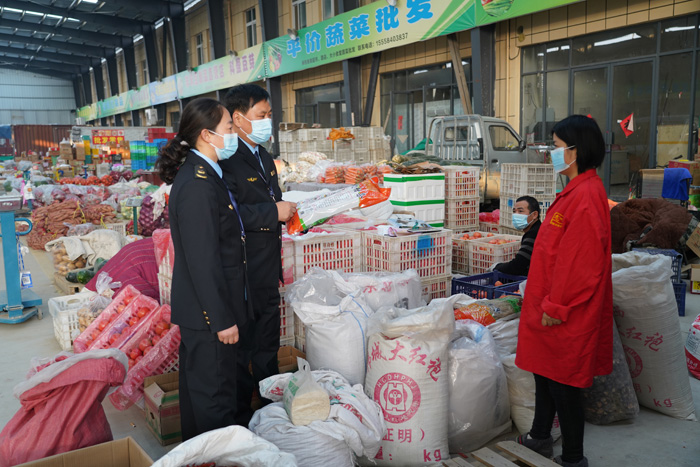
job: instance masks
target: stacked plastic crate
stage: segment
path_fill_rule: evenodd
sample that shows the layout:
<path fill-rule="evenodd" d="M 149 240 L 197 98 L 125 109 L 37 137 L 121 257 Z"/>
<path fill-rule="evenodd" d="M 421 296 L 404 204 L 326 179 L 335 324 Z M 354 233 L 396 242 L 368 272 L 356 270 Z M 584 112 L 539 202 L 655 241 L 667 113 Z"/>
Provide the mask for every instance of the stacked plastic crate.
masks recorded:
<path fill-rule="evenodd" d="M 501 164 L 500 210 L 500 232 L 505 234 L 522 235 L 522 232 L 515 230 L 512 224 L 512 212 L 517 199 L 523 196 L 531 196 L 538 200 L 540 207 L 540 220 L 544 221 L 548 209 L 555 200 L 556 192 L 556 174 L 551 164 Z"/>
<path fill-rule="evenodd" d="M 333 141 L 329 140 L 331 128 L 305 128 L 294 130 L 280 130 L 279 134 L 280 148 L 280 158 L 291 164 L 296 163 L 300 154 L 304 152 L 318 152 L 327 155 L 329 159 L 339 162 L 353 162 L 359 164 L 371 163 L 375 164 L 391 158 L 391 153 L 389 140 L 385 138 L 382 127 L 345 127 L 353 135 L 355 139 L 341 139 Z"/>
<path fill-rule="evenodd" d="M 394 213 L 410 213 L 417 219 L 421 220 L 435 227 L 443 227 L 445 220 L 445 173 L 431 173 L 427 174 L 384 174 L 384 186 L 391 189 L 390 201 L 394 208 Z M 476 207 L 478 213 L 478 197 Z"/>
<path fill-rule="evenodd" d="M 301 279 L 304 275 L 316 267 L 326 270 L 334 270 L 347 273 L 364 271 L 362 252 L 362 233 L 358 231 L 329 228 L 324 227 L 322 232 L 290 237 L 290 243 L 283 242 L 283 268 L 286 284 L 288 275 L 293 274 L 292 280 Z M 281 345 L 288 345 L 294 344 L 298 349 L 305 351 L 305 335 L 303 323 L 296 319 L 285 301 L 286 288 L 280 290 L 281 296 L 281 320 L 283 324 L 281 332 Z M 293 247 L 293 255 L 288 256 L 288 251 Z M 288 335 L 291 339 L 287 340 Z"/>
<path fill-rule="evenodd" d="M 410 269 L 415 269 L 420 276 L 423 289 L 423 297 L 428 301 L 437 298 L 443 298 L 450 295 L 451 287 L 452 255 L 452 231 L 444 229 L 435 232 L 405 235 L 394 237 L 385 236 L 370 230 L 362 231 L 362 252 L 365 262 L 365 271 L 370 272 L 401 272 Z"/>
<path fill-rule="evenodd" d="M 456 232 L 463 232 L 477 230 L 479 223 L 479 206 L 480 202 L 479 187 L 480 167 L 460 166 L 443 166 L 445 177 L 445 227 Z"/>

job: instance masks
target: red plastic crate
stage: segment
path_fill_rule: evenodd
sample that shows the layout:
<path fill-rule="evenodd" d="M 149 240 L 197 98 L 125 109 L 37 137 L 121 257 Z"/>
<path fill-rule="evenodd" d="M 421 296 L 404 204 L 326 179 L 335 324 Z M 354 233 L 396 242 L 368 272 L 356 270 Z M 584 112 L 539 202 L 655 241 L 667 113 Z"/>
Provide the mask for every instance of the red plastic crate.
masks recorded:
<path fill-rule="evenodd" d="M 126 311 L 127 307 L 142 294 L 134 287 L 128 284 L 114 297 L 112 301 L 78 337 L 73 341 L 73 349 L 75 353 L 80 353 L 90 349 L 94 341 L 107 332 L 113 322 L 117 319 L 119 315 Z"/>
<path fill-rule="evenodd" d="M 468 199 L 446 199 L 445 206 L 445 217 L 444 222 L 445 228 L 453 230 L 476 229 L 479 225 L 479 197 Z"/>
<path fill-rule="evenodd" d="M 103 330 L 91 343 L 86 340 L 87 350 L 91 350 L 113 348 L 122 348 L 132 336 L 136 334 L 150 322 L 153 315 L 160 305 L 156 300 L 144 295 L 139 295 Z M 143 316 L 139 316 L 140 310 L 144 310 Z M 113 340 L 115 335 L 117 340 Z M 86 333 L 90 330 L 87 328 Z M 86 338 L 90 337 L 89 333 Z"/>
<path fill-rule="evenodd" d="M 493 264 L 510 261 L 514 258 L 520 248 L 522 238 L 517 236 L 505 235 L 495 235 L 495 236 L 470 242 L 470 262 L 471 274 L 479 274 L 487 272 Z M 495 240 L 507 240 L 508 243 L 499 245 L 488 243 Z"/>
<path fill-rule="evenodd" d="M 367 272 L 379 271 L 394 272 L 400 272 L 410 269 L 416 269 L 421 278 L 431 278 L 442 277 L 450 274 L 452 267 L 452 231 L 444 229 L 436 232 L 420 234 L 402 235 L 395 237 L 384 236 L 372 231 L 366 231 L 362 233 L 364 246 L 363 250 L 365 258 Z"/>
<path fill-rule="evenodd" d="M 323 229 L 325 233 L 312 233 L 300 236 L 294 236 L 294 262 L 295 278 L 299 279 L 316 266 L 326 270 L 336 270 L 349 273 L 362 271 L 362 233 L 344 230 Z"/>

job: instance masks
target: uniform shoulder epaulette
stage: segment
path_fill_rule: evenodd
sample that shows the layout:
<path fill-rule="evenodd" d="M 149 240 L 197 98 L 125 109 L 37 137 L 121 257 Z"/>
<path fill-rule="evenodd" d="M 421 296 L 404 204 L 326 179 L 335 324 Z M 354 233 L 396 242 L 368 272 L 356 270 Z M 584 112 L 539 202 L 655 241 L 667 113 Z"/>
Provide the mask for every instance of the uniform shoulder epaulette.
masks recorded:
<path fill-rule="evenodd" d="M 195 178 L 206 179 L 207 179 L 207 174 L 205 169 L 203 165 L 197 165 L 195 168 Z"/>

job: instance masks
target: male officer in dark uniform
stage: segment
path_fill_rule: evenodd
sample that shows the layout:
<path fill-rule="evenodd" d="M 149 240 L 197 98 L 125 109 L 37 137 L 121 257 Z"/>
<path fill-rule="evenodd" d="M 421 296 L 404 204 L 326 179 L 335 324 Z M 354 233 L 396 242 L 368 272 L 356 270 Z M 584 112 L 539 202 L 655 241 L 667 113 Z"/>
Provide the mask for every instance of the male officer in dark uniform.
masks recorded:
<path fill-rule="evenodd" d="M 252 397 L 252 392 L 261 380 L 278 373 L 277 353 L 279 348 L 280 328 L 279 303 L 279 281 L 283 280 L 281 264 L 281 222 L 289 221 L 296 209 L 296 204 L 283 201 L 275 165 L 271 156 L 261 145 L 270 139 L 272 130 L 269 94 L 257 85 L 245 84 L 233 87 L 227 92 L 223 103 L 232 115 L 234 129 L 240 138 L 237 152 L 229 159 L 220 163 L 224 173 L 224 179 L 238 202 L 247 237 L 246 247 L 253 308 L 255 312 L 255 320 L 241 333 L 242 347 L 249 350 L 245 358 L 252 362 L 253 378 L 240 383 L 240 397 Z"/>

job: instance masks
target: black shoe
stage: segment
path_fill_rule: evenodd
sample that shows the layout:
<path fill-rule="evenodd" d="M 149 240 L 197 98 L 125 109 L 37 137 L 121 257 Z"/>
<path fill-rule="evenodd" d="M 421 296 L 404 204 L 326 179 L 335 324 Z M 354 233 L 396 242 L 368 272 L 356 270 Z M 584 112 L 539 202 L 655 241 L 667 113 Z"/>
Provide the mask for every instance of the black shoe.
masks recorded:
<path fill-rule="evenodd" d="M 553 454 L 553 444 L 554 442 L 552 437 L 543 440 L 533 439 L 529 433 L 519 436 L 514 441 L 522 445 L 531 450 L 536 452 L 541 455 L 547 458 L 552 458 Z"/>
<path fill-rule="evenodd" d="M 577 462 L 573 462 L 575 463 L 564 461 L 562 460 L 562 456 L 558 456 L 554 458 L 554 462 L 565 467 L 588 467 L 588 461 L 586 457 L 584 457 L 580 460 Z"/>

